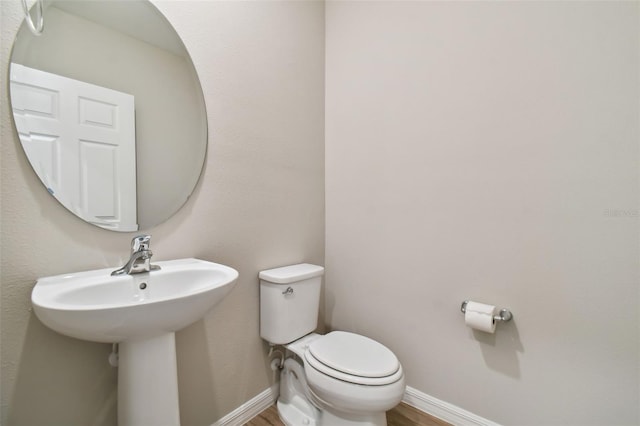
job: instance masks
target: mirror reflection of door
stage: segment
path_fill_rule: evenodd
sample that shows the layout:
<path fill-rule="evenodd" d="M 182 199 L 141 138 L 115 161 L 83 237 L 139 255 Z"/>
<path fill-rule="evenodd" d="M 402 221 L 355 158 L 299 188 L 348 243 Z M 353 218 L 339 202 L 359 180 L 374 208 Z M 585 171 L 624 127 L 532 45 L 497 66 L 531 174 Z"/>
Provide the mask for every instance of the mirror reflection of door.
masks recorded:
<path fill-rule="evenodd" d="M 136 160 L 134 96 L 125 93 L 12 63 L 11 68 L 11 100 L 16 125 L 20 139 L 27 155 L 36 172 L 51 194 L 55 197 L 68 209 L 85 220 L 101 227 L 121 231 L 134 231 L 138 229 L 136 207 Z"/>

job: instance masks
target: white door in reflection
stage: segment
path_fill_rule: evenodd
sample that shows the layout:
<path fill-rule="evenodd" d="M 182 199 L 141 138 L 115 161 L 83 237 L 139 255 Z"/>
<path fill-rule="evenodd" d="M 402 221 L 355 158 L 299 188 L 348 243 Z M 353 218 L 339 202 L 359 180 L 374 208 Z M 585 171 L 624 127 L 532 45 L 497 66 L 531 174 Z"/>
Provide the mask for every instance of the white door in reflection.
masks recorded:
<path fill-rule="evenodd" d="M 85 220 L 105 228 L 123 231 L 133 231 L 138 230 L 136 208 L 136 164 L 134 99 L 132 95 L 12 63 L 11 68 L 11 99 L 17 131 L 25 151 L 36 172 L 49 191 L 68 209 Z"/>

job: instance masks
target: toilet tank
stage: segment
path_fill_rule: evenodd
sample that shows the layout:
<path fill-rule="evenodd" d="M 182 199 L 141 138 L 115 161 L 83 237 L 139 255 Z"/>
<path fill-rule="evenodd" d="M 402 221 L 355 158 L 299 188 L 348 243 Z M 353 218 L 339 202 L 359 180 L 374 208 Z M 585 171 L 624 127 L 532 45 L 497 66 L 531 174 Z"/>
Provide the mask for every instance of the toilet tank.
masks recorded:
<path fill-rule="evenodd" d="M 324 267 L 310 264 L 298 264 L 259 272 L 260 284 L 260 334 L 262 338 L 273 344 L 286 344 L 298 339 L 315 330 L 318 322 L 321 283 Z"/>

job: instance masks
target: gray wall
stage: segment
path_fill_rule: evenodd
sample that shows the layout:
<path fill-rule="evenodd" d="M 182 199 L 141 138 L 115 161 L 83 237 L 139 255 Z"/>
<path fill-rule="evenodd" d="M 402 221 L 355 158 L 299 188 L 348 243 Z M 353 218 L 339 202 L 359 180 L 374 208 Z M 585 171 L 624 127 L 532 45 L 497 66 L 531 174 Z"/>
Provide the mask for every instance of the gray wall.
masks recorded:
<path fill-rule="evenodd" d="M 639 272 L 638 229 L 639 53 L 639 4 L 635 2 L 328 2 L 326 13 L 326 318 L 329 326 L 364 333 L 393 348 L 406 369 L 409 386 L 497 422 L 509 425 L 635 425 L 639 424 Z M 469 330 L 464 324 L 459 304 L 467 298 L 511 308 L 516 318 L 491 336 Z"/>
<path fill-rule="evenodd" d="M 202 180 L 183 209 L 165 224 L 151 229 L 154 260 L 194 257 L 230 265 L 240 272 L 239 282 L 231 294 L 203 319 L 176 335 L 183 425 L 209 425 L 268 387 L 274 380 L 266 358 L 267 348 L 258 335 L 258 270 L 299 262 L 324 263 L 324 84 L 324 5 L 320 2 L 188 2 L 157 3 L 188 47 L 201 79 L 207 105 L 209 126 L 209 149 Z M 0 276 L 1 284 L 2 425 L 115 425 L 115 370 L 106 364 L 111 345 L 95 344 L 64 337 L 46 329 L 30 311 L 30 293 L 37 277 L 120 265 L 128 255 L 131 234 L 112 233 L 87 224 L 70 214 L 47 194 L 27 162 L 12 126 L 6 90 L 1 90 L 2 143 L 0 149 L 2 259 Z M 22 17 L 20 1 L 0 1 L 2 37 L 1 84 L 6 89 L 9 52 Z"/>

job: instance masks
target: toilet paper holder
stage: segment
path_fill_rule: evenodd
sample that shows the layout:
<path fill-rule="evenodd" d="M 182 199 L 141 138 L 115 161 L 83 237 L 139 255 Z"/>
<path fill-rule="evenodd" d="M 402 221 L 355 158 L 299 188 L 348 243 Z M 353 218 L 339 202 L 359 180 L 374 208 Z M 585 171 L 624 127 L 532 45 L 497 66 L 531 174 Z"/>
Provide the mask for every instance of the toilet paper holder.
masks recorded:
<path fill-rule="evenodd" d="M 494 321 L 498 321 L 507 322 L 511 320 L 512 320 L 513 316 L 510 310 L 506 309 L 500 309 L 499 314 L 494 316 Z M 460 309 L 462 313 L 465 313 L 467 304 L 470 301 L 466 300 L 462 302 L 461 307 Z"/>

